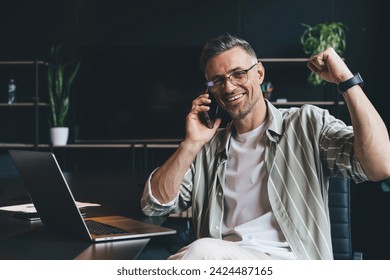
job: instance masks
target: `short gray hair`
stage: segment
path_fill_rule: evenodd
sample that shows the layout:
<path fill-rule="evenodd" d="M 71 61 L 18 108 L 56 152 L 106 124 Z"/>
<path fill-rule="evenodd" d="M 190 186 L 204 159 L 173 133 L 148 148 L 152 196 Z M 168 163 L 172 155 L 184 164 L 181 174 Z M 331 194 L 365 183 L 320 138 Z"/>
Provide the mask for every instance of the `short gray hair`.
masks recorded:
<path fill-rule="evenodd" d="M 249 43 L 241 38 L 233 35 L 228 34 L 226 35 L 222 35 L 211 40 L 204 45 L 200 58 L 199 67 L 202 72 L 205 72 L 206 65 L 209 60 L 214 57 L 218 55 L 235 47 L 241 47 L 245 51 L 251 56 L 258 58 L 255 52 Z"/>

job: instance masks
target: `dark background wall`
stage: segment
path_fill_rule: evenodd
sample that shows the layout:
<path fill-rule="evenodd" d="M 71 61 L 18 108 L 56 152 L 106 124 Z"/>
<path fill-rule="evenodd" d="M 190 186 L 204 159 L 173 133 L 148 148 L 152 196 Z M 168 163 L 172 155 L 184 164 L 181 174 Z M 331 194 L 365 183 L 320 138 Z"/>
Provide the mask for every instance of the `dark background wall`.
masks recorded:
<path fill-rule="evenodd" d="M 67 1 L 3 1 L 0 12 L 0 32 L 1 38 L 0 59 L 47 59 L 50 46 L 54 43 L 63 43 L 69 55 L 81 59 L 83 64 L 79 78 L 76 82 L 76 92 L 72 103 L 73 113 L 69 121 L 72 126 L 72 138 L 86 140 L 103 140 L 145 138 L 178 138 L 182 136 L 183 118 L 193 97 L 203 89 L 204 80 L 196 65 L 202 44 L 212 37 L 226 32 L 239 35 L 251 42 L 259 57 L 305 57 L 299 40 L 303 31 L 302 22 L 313 25 L 320 22 L 340 21 L 348 25 L 346 59 L 353 72 L 360 71 L 366 83 L 365 88 L 371 100 L 383 116 L 386 122 L 390 119 L 383 92 L 385 79 L 384 74 L 383 36 L 387 33 L 384 11 L 382 2 L 365 0 L 355 1 L 312 1 L 308 0 L 298 1 L 253 1 L 247 0 L 207 1 L 199 0 L 139 1 L 71 0 Z M 309 72 L 304 64 L 275 65 L 264 63 L 267 68 L 266 79 L 273 81 L 275 86 L 273 98 L 287 98 L 291 100 L 311 100 L 334 99 L 335 90 L 315 88 L 304 82 Z M 9 78 L 3 70 L 0 79 L 0 101 L 6 98 L 5 89 Z M 160 120 L 153 134 L 147 128 L 155 122 Z M 19 88 L 28 87 L 18 80 Z M 143 125 L 133 120 L 143 119 Z M 40 98 L 45 99 L 44 87 Z"/>
<path fill-rule="evenodd" d="M 187 104 L 202 89 L 203 77 L 197 70 L 197 60 L 202 44 L 210 38 L 227 32 L 241 36 L 251 42 L 259 57 L 305 57 L 299 40 L 303 30 L 301 23 L 314 24 L 321 22 L 340 21 L 348 26 L 346 60 L 352 71 L 361 73 L 365 81 L 365 91 L 389 126 L 390 114 L 387 101 L 386 66 L 389 61 L 383 38 L 388 35 L 389 20 L 383 1 L 361 0 L 338 1 L 334 0 L 287 0 L 265 1 L 235 0 L 214 1 L 196 0 L 146 0 L 142 1 L 94 0 L 82 0 L 54 1 L 45 0 L 41 1 L 0 1 L 0 60 L 25 60 L 38 59 L 47 60 L 49 48 L 54 43 L 64 43 L 69 56 L 82 59 L 82 70 L 76 85 L 70 121 L 73 141 L 80 139 L 109 141 L 118 138 L 124 139 L 160 136 L 173 138 L 181 136 Z M 369 258 L 390 258 L 389 233 L 389 195 L 380 189 L 379 183 L 364 183 L 353 187 L 354 246 Z M 275 83 L 275 97 L 287 97 L 291 100 L 309 100 L 332 99 L 335 90 L 320 89 L 309 86 L 305 80 L 308 70 L 302 65 L 277 65 L 265 64 L 267 77 Z M 6 84 L 13 72 L 0 70 L 0 102 L 6 102 Z M 19 81 L 19 88 L 29 88 L 23 81 Z M 151 125 L 159 120 L 161 123 L 152 130 Z M 45 99 L 44 87 L 40 98 Z M 105 128 L 99 135 L 98 128 Z"/>

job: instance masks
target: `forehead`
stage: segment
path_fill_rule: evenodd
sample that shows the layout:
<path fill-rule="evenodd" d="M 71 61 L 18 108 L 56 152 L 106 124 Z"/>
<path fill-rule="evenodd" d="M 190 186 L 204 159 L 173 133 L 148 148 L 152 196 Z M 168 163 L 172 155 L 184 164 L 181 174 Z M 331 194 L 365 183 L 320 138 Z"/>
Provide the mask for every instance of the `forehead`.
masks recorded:
<path fill-rule="evenodd" d="M 222 53 L 212 58 L 207 62 L 205 70 L 205 75 L 208 80 L 216 76 L 223 75 L 227 75 L 234 71 L 238 69 L 244 69 L 251 66 L 252 64 L 256 62 L 256 59 L 249 55 L 245 50 L 240 47 L 235 47 Z"/>

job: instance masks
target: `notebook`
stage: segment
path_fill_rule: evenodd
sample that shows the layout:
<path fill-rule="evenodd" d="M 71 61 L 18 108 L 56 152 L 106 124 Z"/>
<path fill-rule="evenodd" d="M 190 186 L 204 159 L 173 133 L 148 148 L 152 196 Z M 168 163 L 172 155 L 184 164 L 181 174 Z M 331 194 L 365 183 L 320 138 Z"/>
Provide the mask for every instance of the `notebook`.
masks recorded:
<path fill-rule="evenodd" d="M 72 193 L 54 154 L 50 152 L 37 151 L 9 150 L 9 153 L 37 211 L 44 225 L 56 230 L 95 242 L 123 239 L 144 238 L 161 235 L 176 234 L 175 230 L 139 221 L 121 216 L 107 216 L 88 218 L 82 216 Z M 99 233 L 95 232 L 98 229 L 104 231 Z"/>

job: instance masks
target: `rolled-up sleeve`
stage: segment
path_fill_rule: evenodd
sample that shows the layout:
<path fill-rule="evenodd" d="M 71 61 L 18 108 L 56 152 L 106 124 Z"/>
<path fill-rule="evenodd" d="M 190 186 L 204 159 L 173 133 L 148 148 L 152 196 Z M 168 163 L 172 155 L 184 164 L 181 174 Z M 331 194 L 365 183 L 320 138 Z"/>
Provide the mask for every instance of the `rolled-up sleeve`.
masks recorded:
<path fill-rule="evenodd" d="M 142 211 L 145 215 L 150 216 L 162 216 L 167 215 L 172 212 L 173 212 L 176 207 L 178 200 L 178 196 L 180 195 L 177 195 L 174 199 L 167 203 L 161 203 L 153 196 L 151 186 L 151 178 L 158 168 L 157 167 L 150 175 L 146 182 L 144 191 L 141 200 L 141 205 Z"/>
<path fill-rule="evenodd" d="M 360 163 L 355 154 L 354 147 L 354 134 L 352 126 L 347 126 L 341 121 L 328 114 L 325 114 L 325 129 L 323 129 L 321 137 L 321 147 L 328 170 L 332 176 L 342 174 L 343 177 L 347 177 L 352 179 L 357 183 L 359 183 L 369 179 L 362 168 Z"/>

